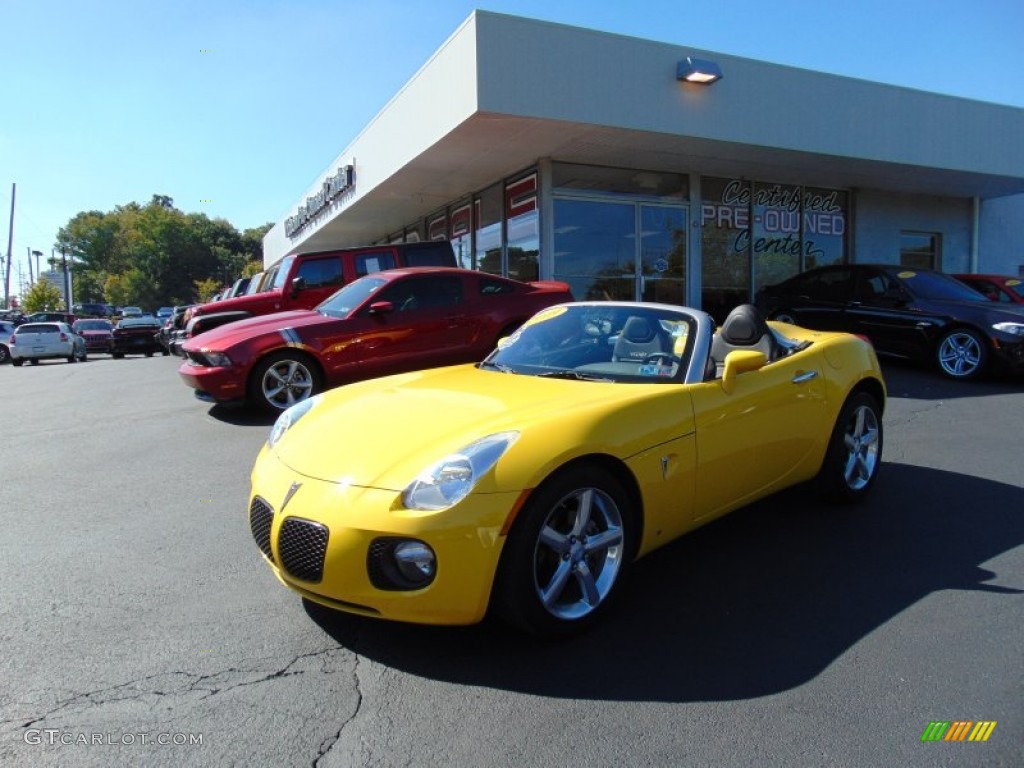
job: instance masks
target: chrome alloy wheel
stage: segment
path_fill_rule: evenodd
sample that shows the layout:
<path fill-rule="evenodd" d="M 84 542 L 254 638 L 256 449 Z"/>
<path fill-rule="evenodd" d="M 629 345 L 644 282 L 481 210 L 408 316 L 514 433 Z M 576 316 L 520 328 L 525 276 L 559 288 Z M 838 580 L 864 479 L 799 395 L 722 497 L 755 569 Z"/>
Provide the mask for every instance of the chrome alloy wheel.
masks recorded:
<path fill-rule="evenodd" d="M 938 350 L 938 360 L 943 372 L 952 377 L 957 378 L 969 377 L 976 373 L 982 363 L 983 353 L 981 343 L 975 334 L 965 331 L 953 331 L 943 338 Z"/>
<path fill-rule="evenodd" d="M 851 490 L 858 491 L 866 487 L 874 476 L 879 459 L 879 426 L 875 410 L 867 405 L 861 405 L 854 410 L 846 424 L 843 441 L 847 451 L 843 472 L 846 484 Z"/>
<path fill-rule="evenodd" d="M 557 619 L 572 620 L 582 618 L 596 609 L 610 593 L 614 586 L 625 557 L 622 514 L 610 495 L 598 488 L 587 487 L 575 490 L 565 496 L 552 508 L 542 526 L 535 546 L 533 572 L 536 592 L 545 610 Z"/>
<path fill-rule="evenodd" d="M 268 404 L 279 409 L 285 409 L 296 403 L 306 399 L 312 394 L 314 379 L 308 367 L 300 361 L 285 359 L 279 361 L 268 367 L 262 378 L 261 385 L 263 397 Z"/>

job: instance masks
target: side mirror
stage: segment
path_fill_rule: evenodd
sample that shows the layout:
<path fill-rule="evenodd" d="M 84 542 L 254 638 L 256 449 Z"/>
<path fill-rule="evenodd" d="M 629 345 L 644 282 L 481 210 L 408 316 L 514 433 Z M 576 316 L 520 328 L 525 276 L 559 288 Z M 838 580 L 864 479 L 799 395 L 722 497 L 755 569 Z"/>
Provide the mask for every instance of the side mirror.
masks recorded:
<path fill-rule="evenodd" d="M 394 306 L 392 302 L 388 301 L 378 301 L 371 304 L 368 311 L 370 315 L 379 315 L 388 314 L 394 312 Z"/>
<path fill-rule="evenodd" d="M 724 390 L 727 394 L 732 394 L 736 385 L 736 377 L 740 374 L 761 369 L 768 361 L 767 355 L 763 352 L 750 350 L 737 350 L 729 353 L 725 358 L 724 367 L 721 383 Z"/>
<path fill-rule="evenodd" d="M 296 298 L 301 291 L 305 290 L 306 286 L 306 282 L 304 278 L 300 276 L 298 276 L 293 279 L 291 287 L 291 298 Z"/>

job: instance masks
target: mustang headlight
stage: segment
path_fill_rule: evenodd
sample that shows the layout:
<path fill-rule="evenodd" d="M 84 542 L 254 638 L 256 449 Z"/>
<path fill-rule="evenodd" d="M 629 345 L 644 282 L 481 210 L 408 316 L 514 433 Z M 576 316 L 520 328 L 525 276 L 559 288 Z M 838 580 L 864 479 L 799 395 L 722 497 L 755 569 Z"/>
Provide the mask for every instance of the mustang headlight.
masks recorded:
<path fill-rule="evenodd" d="M 1009 334 L 1017 336 L 1024 336 L 1024 323 L 1010 322 L 1001 322 L 993 324 L 993 329 Z"/>
<path fill-rule="evenodd" d="M 493 467 L 498 460 L 519 436 L 519 432 L 511 431 L 494 434 L 471 443 L 459 451 L 445 457 L 425 470 L 403 491 L 402 502 L 407 509 L 435 511 L 447 508 L 459 502 L 469 494 L 483 475 Z"/>
<path fill-rule="evenodd" d="M 271 431 L 268 441 L 270 447 L 274 447 L 287 431 L 293 426 L 321 400 L 321 396 L 317 395 L 295 404 L 284 411 L 277 419 Z"/>
<path fill-rule="evenodd" d="M 223 352 L 209 351 L 204 351 L 201 353 L 209 365 L 213 367 L 231 367 L 231 361 L 227 354 Z"/>

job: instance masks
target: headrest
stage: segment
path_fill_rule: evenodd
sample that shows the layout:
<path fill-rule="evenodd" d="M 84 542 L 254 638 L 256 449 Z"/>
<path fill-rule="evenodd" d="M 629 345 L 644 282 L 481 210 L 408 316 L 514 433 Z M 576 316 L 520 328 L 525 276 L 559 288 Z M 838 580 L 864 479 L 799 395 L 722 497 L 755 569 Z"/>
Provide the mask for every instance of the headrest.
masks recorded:
<path fill-rule="evenodd" d="M 623 329 L 623 337 L 628 341 L 634 343 L 646 343 L 652 340 L 655 335 L 655 330 L 647 319 L 639 316 L 631 316 L 627 321 Z"/>
<path fill-rule="evenodd" d="M 756 307 L 750 304 L 744 304 L 736 307 L 729 313 L 720 331 L 720 336 L 727 342 L 734 345 L 752 345 L 758 342 L 769 330 L 767 324 Z"/>

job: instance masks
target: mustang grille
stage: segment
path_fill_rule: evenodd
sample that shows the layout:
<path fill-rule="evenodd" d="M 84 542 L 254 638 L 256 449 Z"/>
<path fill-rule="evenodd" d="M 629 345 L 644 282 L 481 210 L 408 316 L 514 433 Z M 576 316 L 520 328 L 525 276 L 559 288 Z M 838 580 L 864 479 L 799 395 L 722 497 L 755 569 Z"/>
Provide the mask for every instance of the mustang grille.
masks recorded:
<path fill-rule="evenodd" d="M 301 580 L 314 583 L 321 581 L 329 534 L 327 527 L 321 524 L 299 518 L 287 517 L 280 528 L 278 539 L 278 550 L 282 565 L 288 573 Z"/>
<path fill-rule="evenodd" d="M 250 529 L 257 544 L 263 553 L 273 562 L 273 555 L 270 540 L 271 530 L 274 514 L 272 507 L 260 497 L 256 496 L 251 503 L 249 515 Z"/>

